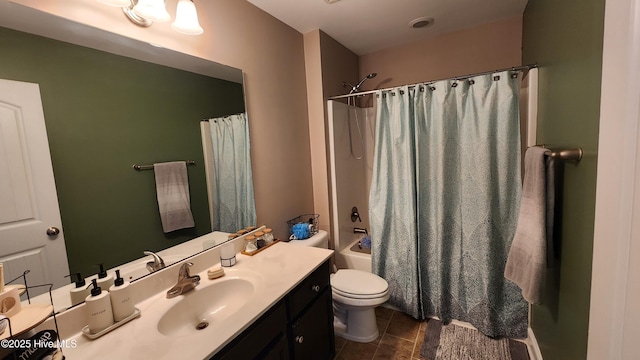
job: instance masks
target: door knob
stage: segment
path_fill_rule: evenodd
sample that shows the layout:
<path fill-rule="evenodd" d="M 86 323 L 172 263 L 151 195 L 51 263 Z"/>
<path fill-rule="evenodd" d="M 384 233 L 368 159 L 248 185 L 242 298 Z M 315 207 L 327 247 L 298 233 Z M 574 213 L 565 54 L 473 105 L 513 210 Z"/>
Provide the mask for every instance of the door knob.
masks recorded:
<path fill-rule="evenodd" d="M 55 236 L 59 234 L 60 232 L 60 230 L 56 227 L 50 227 L 46 230 L 46 234 L 49 236 Z"/>
<path fill-rule="evenodd" d="M 301 335 L 297 336 L 296 335 L 295 341 L 300 344 L 302 344 L 304 340 L 303 336 Z"/>

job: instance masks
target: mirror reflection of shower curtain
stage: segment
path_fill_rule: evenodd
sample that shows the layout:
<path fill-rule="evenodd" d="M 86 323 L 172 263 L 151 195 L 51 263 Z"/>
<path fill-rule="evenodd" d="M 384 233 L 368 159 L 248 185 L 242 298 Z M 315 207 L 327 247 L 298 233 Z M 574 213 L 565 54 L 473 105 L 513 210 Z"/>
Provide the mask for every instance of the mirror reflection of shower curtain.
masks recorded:
<path fill-rule="evenodd" d="M 528 308 L 518 288 L 503 277 L 506 259 L 516 226 L 521 193 L 520 174 L 520 147 L 518 105 L 518 79 L 511 79 L 509 72 L 502 72 L 497 82 L 489 75 L 473 77 L 474 84 L 464 81 L 446 80 L 415 88 L 403 87 L 387 92 L 378 92 L 375 140 L 374 168 L 369 204 L 373 271 L 388 281 L 391 295 L 389 302 L 418 319 L 436 315 L 446 323 L 454 319 L 469 322 L 488 336 L 527 337 Z"/>
<path fill-rule="evenodd" d="M 212 178 L 209 185 L 209 190 L 212 195 L 212 229 L 232 233 L 249 226 L 256 225 L 256 215 L 252 177 L 248 120 L 246 114 L 238 114 L 209 120 L 213 164 Z"/>

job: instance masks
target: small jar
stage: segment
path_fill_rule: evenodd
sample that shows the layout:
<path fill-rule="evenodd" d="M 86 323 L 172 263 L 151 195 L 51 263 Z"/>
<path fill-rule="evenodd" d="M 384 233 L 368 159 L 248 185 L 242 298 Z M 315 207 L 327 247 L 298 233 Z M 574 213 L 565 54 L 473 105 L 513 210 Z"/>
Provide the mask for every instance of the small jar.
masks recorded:
<path fill-rule="evenodd" d="M 249 235 L 245 237 L 245 244 L 244 248 L 245 252 L 250 253 L 254 252 L 258 249 L 256 241 L 256 237 L 252 235 Z"/>
<path fill-rule="evenodd" d="M 273 233 L 271 228 L 265 228 L 264 231 L 263 239 L 264 239 L 267 245 L 273 243 L 274 239 Z"/>
<path fill-rule="evenodd" d="M 231 240 L 235 239 L 235 238 L 239 236 L 235 233 L 231 234 L 229 234 L 228 237 L 228 241 Z"/>
<path fill-rule="evenodd" d="M 264 235 L 265 234 L 261 231 L 258 231 L 254 233 L 254 235 L 256 239 L 256 243 L 258 248 L 261 248 L 267 245 L 263 237 Z"/>
<path fill-rule="evenodd" d="M 249 232 L 253 231 L 258 227 L 254 226 L 249 226 L 244 229 L 248 232 Z"/>
<path fill-rule="evenodd" d="M 247 231 L 243 229 L 244 230 L 240 230 L 235 233 L 236 237 L 242 236 L 248 233 L 248 231 Z"/>

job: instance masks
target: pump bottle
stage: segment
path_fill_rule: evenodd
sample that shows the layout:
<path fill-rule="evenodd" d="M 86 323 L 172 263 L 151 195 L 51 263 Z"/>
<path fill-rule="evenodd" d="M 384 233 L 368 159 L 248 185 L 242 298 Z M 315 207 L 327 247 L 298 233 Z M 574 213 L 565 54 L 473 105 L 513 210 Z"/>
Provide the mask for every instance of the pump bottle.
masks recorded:
<path fill-rule="evenodd" d="M 75 283 L 75 288 L 70 290 L 70 298 L 72 306 L 76 305 L 84 301 L 86 297 L 90 294 L 90 289 L 87 288 L 85 280 L 79 272 L 77 273 L 73 273 L 64 277 L 70 277 L 71 281 Z"/>
<path fill-rule="evenodd" d="M 118 322 L 128 317 L 134 313 L 135 307 L 132 299 L 131 298 L 129 282 L 124 280 L 120 275 L 120 270 L 116 270 L 116 278 L 113 285 L 109 288 L 109 292 L 111 299 L 111 304 L 113 311 L 114 320 Z"/>
<path fill-rule="evenodd" d="M 113 274 L 109 275 L 108 275 L 106 269 L 105 271 L 104 266 L 101 262 L 101 264 L 98 264 L 100 270 L 98 273 L 98 277 L 97 282 L 98 286 L 102 289 L 108 290 L 110 286 L 114 284 L 114 279 Z"/>
<path fill-rule="evenodd" d="M 103 330 L 112 325 L 114 321 L 109 292 L 105 291 L 103 292 L 97 283 L 97 279 L 93 279 L 92 284 L 93 288 L 90 295 L 86 297 L 85 302 L 87 308 L 88 320 L 88 325 L 90 333 L 95 334 Z"/>

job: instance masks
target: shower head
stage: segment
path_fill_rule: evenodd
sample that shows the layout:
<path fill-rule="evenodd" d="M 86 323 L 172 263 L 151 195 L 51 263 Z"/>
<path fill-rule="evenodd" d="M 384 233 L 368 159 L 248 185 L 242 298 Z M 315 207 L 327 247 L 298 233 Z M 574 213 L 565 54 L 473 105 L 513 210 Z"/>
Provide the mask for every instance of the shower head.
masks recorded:
<path fill-rule="evenodd" d="M 377 76 L 377 73 L 370 73 L 360 81 L 357 85 L 353 86 L 349 84 L 345 83 L 343 83 L 343 86 L 346 86 L 351 87 L 350 93 L 348 94 L 352 94 L 358 92 L 360 87 L 366 80 L 371 79 Z"/>

